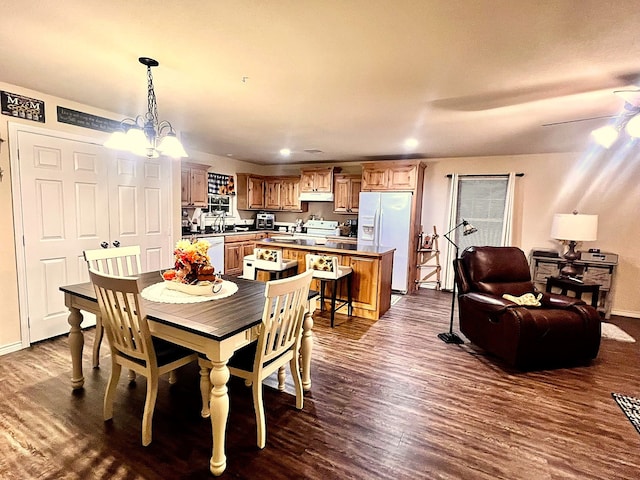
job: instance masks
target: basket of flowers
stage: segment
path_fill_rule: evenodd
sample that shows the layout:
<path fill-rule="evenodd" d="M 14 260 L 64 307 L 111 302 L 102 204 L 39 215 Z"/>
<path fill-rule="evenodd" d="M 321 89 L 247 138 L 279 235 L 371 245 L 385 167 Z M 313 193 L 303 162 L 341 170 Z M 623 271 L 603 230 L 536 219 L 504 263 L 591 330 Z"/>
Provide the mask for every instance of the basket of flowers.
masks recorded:
<path fill-rule="evenodd" d="M 215 268 L 211 265 L 208 250 L 210 246 L 208 241 L 201 239 L 196 239 L 192 240 L 181 240 L 177 242 L 174 252 L 174 269 L 165 271 L 162 275 L 165 281 L 166 288 L 183 292 L 195 295 L 213 295 L 216 285 L 222 282 L 220 276 L 215 274 Z"/>

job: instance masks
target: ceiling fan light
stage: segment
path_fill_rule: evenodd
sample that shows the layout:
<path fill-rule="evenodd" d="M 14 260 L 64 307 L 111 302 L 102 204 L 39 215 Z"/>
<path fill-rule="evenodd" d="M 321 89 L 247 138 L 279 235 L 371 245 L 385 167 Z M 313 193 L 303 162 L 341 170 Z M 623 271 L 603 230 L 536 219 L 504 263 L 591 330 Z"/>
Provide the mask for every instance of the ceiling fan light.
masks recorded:
<path fill-rule="evenodd" d="M 625 129 L 628 134 L 632 137 L 636 138 L 640 137 L 640 115 L 636 115 L 627 122 Z"/>
<path fill-rule="evenodd" d="M 169 156 L 173 158 L 184 158 L 189 157 L 181 143 L 174 134 L 169 133 L 160 139 L 157 149 L 161 154 Z"/>
<path fill-rule="evenodd" d="M 618 137 L 618 131 L 614 126 L 608 125 L 609 126 L 602 127 L 591 132 L 591 134 L 596 142 L 603 147 L 607 149 L 611 147 Z"/>

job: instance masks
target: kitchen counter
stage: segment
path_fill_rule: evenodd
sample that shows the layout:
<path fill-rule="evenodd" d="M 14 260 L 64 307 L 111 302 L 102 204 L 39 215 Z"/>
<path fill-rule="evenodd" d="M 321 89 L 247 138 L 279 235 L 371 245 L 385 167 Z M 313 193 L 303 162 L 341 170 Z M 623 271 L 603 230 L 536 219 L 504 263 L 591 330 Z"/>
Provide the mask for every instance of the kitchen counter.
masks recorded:
<path fill-rule="evenodd" d="M 275 230 L 265 230 L 249 229 L 251 230 L 233 231 L 233 230 L 222 233 L 216 233 L 212 232 L 208 233 L 183 233 L 181 238 L 189 238 L 193 237 L 197 238 L 218 237 L 222 237 L 232 235 L 236 235 L 257 233 L 261 232 L 271 234 L 278 233 L 282 233 Z"/>
<path fill-rule="evenodd" d="M 298 273 L 306 271 L 306 257 L 308 253 L 337 256 L 340 265 L 349 266 L 353 269 L 352 287 L 353 303 L 353 316 L 376 320 L 380 318 L 391 306 L 391 284 L 393 261 L 395 249 L 382 246 L 372 246 L 345 241 L 329 241 L 319 243 L 313 240 L 281 236 L 279 235 L 273 238 L 267 238 L 256 241 L 257 246 L 282 249 L 282 257 L 288 259 L 298 259 Z M 341 287 L 338 296 L 344 299 L 347 291 Z M 318 280 L 313 280 L 312 289 L 319 290 Z"/>
<path fill-rule="evenodd" d="M 318 242 L 315 240 L 290 237 L 292 238 L 268 238 L 260 240 L 258 243 L 285 248 L 291 248 L 295 247 L 303 250 L 327 252 L 327 253 L 348 254 L 380 257 L 386 255 L 395 251 L 395 248 L 380 246 L 365 245 L 361 243 L 355 243 L 347 241 L 334 241 Z"/>

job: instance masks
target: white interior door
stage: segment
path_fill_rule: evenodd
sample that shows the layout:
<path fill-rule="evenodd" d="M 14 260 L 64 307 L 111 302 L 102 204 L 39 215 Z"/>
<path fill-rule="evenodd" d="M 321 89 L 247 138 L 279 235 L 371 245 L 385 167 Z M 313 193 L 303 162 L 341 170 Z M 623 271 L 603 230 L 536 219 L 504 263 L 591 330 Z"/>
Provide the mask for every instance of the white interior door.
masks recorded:
<path fill-rule="evenodd" d="M 86 264 L 82 256 L 83 249 L 98 248 L 101 239 L 109 239 L 109 224 L 101 220 L 108 209 L 107 168 L 108 162 L 103 147 L 49 136 L 20 131 L 18 135 L 23 230 L 26 285 L 30 338 L 32 342 L 64 333 L 70 329 L 67 322 L 68 312 L 58 286 L 82 282 L 86 276 Z M 96 323 L 94 318 L 86 318 L 86 324 Z"/>
<path fill-rule="evenodd" d="M 19 171 L 19 197 L 14 197 L 22 214 L 21 225 L 23 238 L 24 280 L 20 282 L 21 305 L 28 315 L 29 343 L 69 332 L 68 313 L 60 286 L 88 281 L 87 267 L 82 254 L 83 250 L 98 248 L 106 241 L 112 249 L 115 241 L 124 245 L 140 245 L 142 253 L 142 268 L 146 270 L 164 267 L 170 264 L 172 251 L 170 211 L 171 174 L 169 160 L 117 155 L 100 145 L 29 131 L 18 130 L 16 134 Z M 95 324 L 95 318 L 84 313 L 83 327 Z"/>
<path fill-rule="evenodd" d="M 116 242 L 123 246 L 141 245 L 141 265 L 144 272 L 168 267 L 172 264 L 171 215 L 170 205 L 171 175 L 169 160 L 165 158 L 149 159 L 115 151 L 115 158 L 112 162 L 113 170 L 109 177 L 109 213 L 110 233 L 109 240 L 112 246 Z"/>

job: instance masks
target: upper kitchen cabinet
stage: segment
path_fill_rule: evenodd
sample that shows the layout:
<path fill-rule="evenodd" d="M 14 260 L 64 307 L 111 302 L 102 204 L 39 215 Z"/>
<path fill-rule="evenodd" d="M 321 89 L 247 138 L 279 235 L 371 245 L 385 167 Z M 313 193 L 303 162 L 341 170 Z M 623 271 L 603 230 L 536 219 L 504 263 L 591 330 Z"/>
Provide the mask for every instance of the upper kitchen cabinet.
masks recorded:
<path fill-rule="evenodd" d="M 181 164 L 181 203 L 183 207 L 206 207 L 208 198 L 208 180 L 207 171 L 209 167 L 205 165 L 186 163 Z"/>
<path fill-rule="evenodd" d="M 335 174 L 334 191 L 335 196 L 334 201 L 334 213 L 358 213 L 359 209 L 359 196 L 362 184 L 362 177 L 359 175 L 351 175 Z"/>
<path fill-rule="evenodd" d="M 265 177 L 242 173 L 237 173 L 237 208 L 241 210 L 265 209 Z"/>
<path fill-rule="evenodd" d="M 265 184 L 265 210 L 302 211 L 301 201 L 299 197 L 300 191 L 300 177 L 266 177 Z"/>
<path fill-rule="evenodd" d="M 327 167 L 325 168 L 318 168 L 301 170 L 300 191 L 302 193 L 309 193 L 313 192 L 326 193 L 332 193 L 333 181 L 333 175 L 334 167 Z"/>
<path fill-rule="evenodd" d="M 412 191 L 416 190 L 421 172 L 424 167 L 420 161 L 392 161 L 388 162 L 381 162 L 363 163 L 362 182 L 362 191 Z"/>

